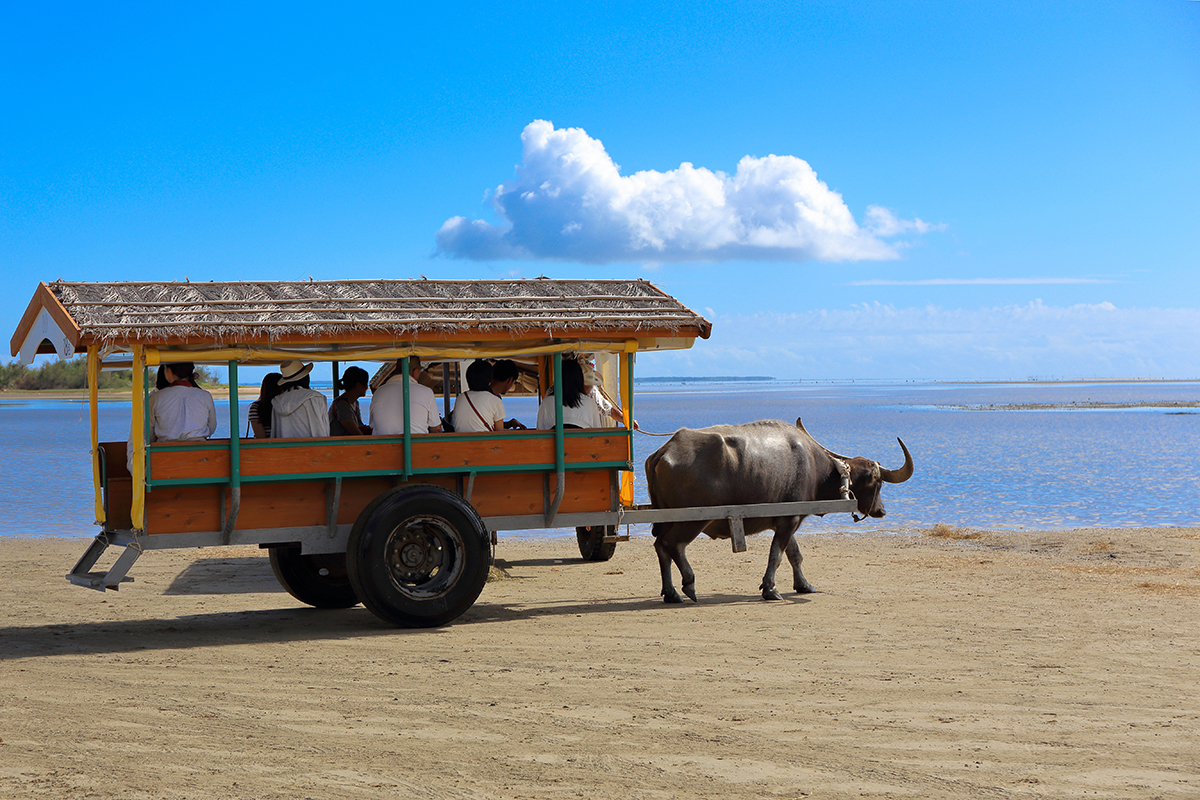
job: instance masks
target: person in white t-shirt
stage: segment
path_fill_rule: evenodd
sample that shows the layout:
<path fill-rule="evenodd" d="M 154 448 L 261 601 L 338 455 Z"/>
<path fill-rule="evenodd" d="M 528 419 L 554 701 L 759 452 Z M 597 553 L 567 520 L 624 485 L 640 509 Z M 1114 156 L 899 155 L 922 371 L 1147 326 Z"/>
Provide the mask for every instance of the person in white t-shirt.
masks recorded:
<path fill-rule="evenodd" d="M 164 364 L 163 374 L 168 386 L 155 392 L 149 411 L 150 420 L 149 441 L 183 441 L 209 438 L 215 431 L 217 426 L 215 406 L 211 394 L 196 386 L 194 379 L 194 366 L 190 361 Z"/>
<path fill-rule="evenodd" d="M 455 432 L 474 432 L 503 431 L 505 427 L 503 400 L 490 390 L 493 373 L 493 366 L 484 359 L 477 359 L 471 363 L 466 372 L 468 391 L 458 396 L 453 409 L 453 423 Z"/>
<path fill-rule="evenodd" d="M 442 433 L 441 418 L 437 411 L 436 397 L 432 389 L 419 383 L 419 377 L 422 371 L 421 359 L 417 356 L 409 356 L 409 376 L 404 376 L 402 368 L 402 360 L 397 360 L 395 372 L 385 383 L 373 392 L 369 410 L 369 422 L 373 435 L 399 435 L 404 433 L 404 382 L 407 377 L 410 406 L 410 429 L 413 434 Z"/>
<path fill-rule="evenodd" d="M 590 396 L 585 385 L 583 370 L 579 362 L 573 359 L 567 359 L 562 362 L 562 371 L 563 421 L 564 428 L 597 428 L 602 427 L 601 413 L 596 403 Z M 551 430 L 555 428 L 555 400 L 553 392 L 549 392 L 539 405 L 536 427 L 540 430 Z"/>
<path fill-rule="evenodd" d="M 520 371 L 518 366 L 514 361 L 507 359 L 502 359 L 492 363 L 492 376 L 489 387 L 490 392 L 502 400 L 505 394 L 513 389 L 520 377 Z M 504 429 L 526 430 L 527 426 L 515 418 L 504 421 Z"/>

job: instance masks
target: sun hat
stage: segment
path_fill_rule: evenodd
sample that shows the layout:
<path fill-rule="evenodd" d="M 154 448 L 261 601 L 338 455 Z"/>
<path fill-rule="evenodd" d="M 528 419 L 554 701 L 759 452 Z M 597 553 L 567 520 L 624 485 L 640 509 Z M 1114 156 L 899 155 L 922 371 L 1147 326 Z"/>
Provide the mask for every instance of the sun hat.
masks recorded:
<path fill-rule="evenodd" d="M 281 385 L 298 381 L 310 373 L 313 368 L 313 363 L 305 364 L 298 360 L 285 362 L 280 365 L 281 378 L 278 383 Z"/>

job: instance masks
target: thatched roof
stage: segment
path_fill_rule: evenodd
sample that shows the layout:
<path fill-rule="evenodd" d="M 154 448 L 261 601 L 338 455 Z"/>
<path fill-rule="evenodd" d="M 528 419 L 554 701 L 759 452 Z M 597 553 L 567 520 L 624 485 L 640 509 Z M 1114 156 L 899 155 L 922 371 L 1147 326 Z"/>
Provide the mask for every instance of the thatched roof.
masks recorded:
<path fill-rule="evenodd" d="M 56 281 L 39 288 L 12 342 L 14 356 L 25 340 L 41 310 L 45 310 L 75 346 L 149 344 L 271 345 L 304 341 L 381 342 L 548 337 L 708 337 L 712 324 L 645 280 L 551 280 L 448 281 L 423 279 L 284 282 L 146 282 L 78 283 Z"/>

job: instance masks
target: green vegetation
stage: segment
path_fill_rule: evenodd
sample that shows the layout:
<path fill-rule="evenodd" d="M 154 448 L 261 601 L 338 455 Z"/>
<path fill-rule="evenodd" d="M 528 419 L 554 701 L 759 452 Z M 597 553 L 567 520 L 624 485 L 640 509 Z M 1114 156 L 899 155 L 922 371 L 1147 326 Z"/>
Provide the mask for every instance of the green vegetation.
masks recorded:
<path fill-rule="evenodd" d="M 81 389 L 87 389 L 87 366 L 85 356 L 74 359 L 47 361 L 35 369 L 14 362 L 0 365 L 0 390 L 49 391 Z M 99 388 L 103 390 L 132 389 L 132 370 L 105 370 L 101 372 Z M 203 367 L 197 365 L 195 377 L 202 386 L 210 387 L 216 384 L 216 376 Z"/>

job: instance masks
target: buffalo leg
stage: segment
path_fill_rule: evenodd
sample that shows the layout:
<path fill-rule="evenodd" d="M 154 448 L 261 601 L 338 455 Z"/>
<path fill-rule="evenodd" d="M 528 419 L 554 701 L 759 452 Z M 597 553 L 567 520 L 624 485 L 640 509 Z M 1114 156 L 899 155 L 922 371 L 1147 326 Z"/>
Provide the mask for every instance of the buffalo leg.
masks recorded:
<path fill-rule="evenodd" d="M 666 603 L 682 603 L 682 598 L 673 586 L 671 570 L 672 562 L 679 568 L 684 593 L 695 602 L 697 599 L 694 586 L 695 580 L 694 572 L 686 558 L 685 552 L 686 546 L 698 536 L 704 523 L 656 523 L 653 527 L 655 549 L 658 556 L 662 578 L 662 595 Z"/>
<path fill-rule="evenodd" d="M 810 593 L 815 592 L 815 588 L 810 584 L 804 576 L 801 569 L 801 565 L 803 558 L 794 534 L 789 539 L 785 551 L 788 558 L 793 568 L 794 580 L 794 590 L 798 593 Z"/>
<path fill-rule="evenodd" d="M 783 600 L 776 587 L 776 571 L 786 549 L 790 561 L 795 565 L 796 561 L 792 559 L 791 549 L 794 548 L 797 555 L 799 554 L 798 548 L 795 544 L 793 535 L 799 525 L 799 518 L 788 518 L 777 521 L 770 549 L 766 571 L 760 588 L 764 599 L 769 600 Z"/>

